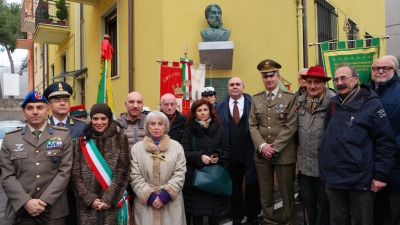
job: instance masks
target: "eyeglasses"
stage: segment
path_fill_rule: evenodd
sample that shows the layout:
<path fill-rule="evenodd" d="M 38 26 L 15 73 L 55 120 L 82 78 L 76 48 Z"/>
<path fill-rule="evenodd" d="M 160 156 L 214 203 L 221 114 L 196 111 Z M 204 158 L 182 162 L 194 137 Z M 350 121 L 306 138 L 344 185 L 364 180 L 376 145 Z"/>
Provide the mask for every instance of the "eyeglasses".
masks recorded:
<path fill-rule="evenodd" d="M 342 77 L 336 78 L 333 79 L 333 82 L 338 83 L 340 81 L 344 82 L 348 79 L 353 77 L 355 76 L 348 76 L 350 77 L 343 76 Z"/>
<path fill-rule="evenodd" d="M 371 67 L 372 71 L 377 72 L 379 72 L 382 68 L 383 72 L 388 72 L 393 69 L 394 69 L 394 67 L 386 66 L 381 67 L 377 66 L 373 67 Z"/>

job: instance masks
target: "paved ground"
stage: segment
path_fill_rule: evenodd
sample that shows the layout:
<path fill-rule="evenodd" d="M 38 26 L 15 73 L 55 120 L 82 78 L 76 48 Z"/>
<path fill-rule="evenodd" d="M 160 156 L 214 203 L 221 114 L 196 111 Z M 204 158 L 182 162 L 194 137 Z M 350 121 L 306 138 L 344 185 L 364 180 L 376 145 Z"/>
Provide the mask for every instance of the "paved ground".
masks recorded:
<path fill-rule="evenodd" d="M 7 199 L 3 189 L 0 184 L 0 225 L 1 225 L 3 224 L 2 219 L 3 221 L 4 212 Z M 296 217 L 295 221 L 296 221 L 294 225 L 305 225 L 303 221 L 303 211 L 302 206 L 300 203 L 299 205 L 295 205 L 295 217 Z M 278 220 L 281 216 L 281 200 L 279 191 L 278 191 L 274 193 L 275 203 L 275 208 L 276 208 L 275 212 L 275 216 Z M 228 210 L 224 212 L 221 216 L 221 225 L 229 225 L 231 224 L 231 220 L 229 220 L 229 208 Z M 296 180 L 295 187 L 296 192 L 299 188 L 297 181 Z M 208 225 L 208 221 L 205 221 L 204 225 Z M 245 224 L 247 223 L 242 223 Z"/>

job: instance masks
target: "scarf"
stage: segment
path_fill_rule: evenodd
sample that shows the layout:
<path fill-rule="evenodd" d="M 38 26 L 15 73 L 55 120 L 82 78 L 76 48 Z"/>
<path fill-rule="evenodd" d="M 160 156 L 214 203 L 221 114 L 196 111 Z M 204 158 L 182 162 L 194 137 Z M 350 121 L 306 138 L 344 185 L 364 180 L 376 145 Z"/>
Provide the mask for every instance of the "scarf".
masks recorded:
<path fill-rule="evenodd" d="M 361 89 L 361 88 L 357 85 L 355 89 L 346 97 L 343 99 L 342 100 L 342 96 L 339 95 L 339 98 L 342 103 L 342 105 L 346 105 L 348 104 L 360 93 Z"/>
<path fill-rule="evenodd" d="M 313 113 L 322 103 L 325 93 L 326 88 L 319 98 L 310 98 L 310 97 L 308 94 L 306 101 L 306 107 Z"/>
<path fill-rule="evenodd" d="M 207 118 L 207 121 L 201 121 L 196 118 L 196 122 L 200 124 L 204 129 L 207 129 L 209 126 L 210 120 L 211 122 L 211 116 L 208 120 Z"/>

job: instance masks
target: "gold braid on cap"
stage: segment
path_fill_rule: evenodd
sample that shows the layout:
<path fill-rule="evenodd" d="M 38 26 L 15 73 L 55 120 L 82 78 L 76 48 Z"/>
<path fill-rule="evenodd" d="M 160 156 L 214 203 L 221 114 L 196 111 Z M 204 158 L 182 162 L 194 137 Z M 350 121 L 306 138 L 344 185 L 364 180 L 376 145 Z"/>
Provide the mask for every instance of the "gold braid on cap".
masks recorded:
<path fill-rule="evenodd" d="M 266 62 L 265 62 L 264 66 L 260 71 L 261 73 L 266 72 L 276 71 L 280 69 L 273 66 L 271 66 L 269 61 Z"/>
<path fill-rule="evenodd" d="M 58 91 L 61 91 L 59 92 L 64 91 L 62 86 L 60 82 L 59 85 Z"/>

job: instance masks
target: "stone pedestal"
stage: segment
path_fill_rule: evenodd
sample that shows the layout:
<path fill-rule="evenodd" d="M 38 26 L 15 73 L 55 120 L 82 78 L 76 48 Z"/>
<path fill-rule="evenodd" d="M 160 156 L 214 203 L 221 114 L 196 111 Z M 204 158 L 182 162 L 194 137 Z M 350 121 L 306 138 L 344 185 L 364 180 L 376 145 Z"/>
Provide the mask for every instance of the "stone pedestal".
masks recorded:
<path fill-rule="evenodd" d="M 199 42 L 198 44 L 200 59 L 200 63 L 210 65 L 212 65 L 212 70 L 231 70 L 232 68 L 233 57 L 234 43 L 233 41 L 220 41 L 218 42 Z"/>

